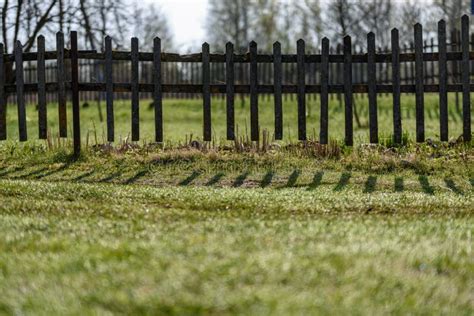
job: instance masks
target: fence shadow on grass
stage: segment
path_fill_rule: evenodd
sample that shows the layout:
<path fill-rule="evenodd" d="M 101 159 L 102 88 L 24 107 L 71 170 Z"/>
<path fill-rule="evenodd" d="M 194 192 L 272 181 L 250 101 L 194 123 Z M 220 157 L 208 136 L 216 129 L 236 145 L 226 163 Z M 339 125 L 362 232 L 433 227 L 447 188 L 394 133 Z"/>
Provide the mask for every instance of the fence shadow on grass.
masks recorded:
<path fill-rule="evenodd" d="M 444 180 L 447 187 L 455 193 L 460 195 L 464 195 L 464 192 L 457 187 L 454 181 L 450 178 L 445 178 Z"/>
<path fill-rule="evenodd" d="M 216 174 L 204 185 L 208 186 L 212 186 L 216 184 L 223 178 L 225 174 L 221 172 Z"/>
<path fill-rule="evenodd" d="M 12 179 L 28 179 L 28 178 L 36 176 L 48 170 L 47 166 L 36 170 L 33 170 L 25 174 L 21 174 L 16 176 L 13 176 Z"/>
<path fill-rule="evenodd" d="M 83 173 L 78 176 L 71 179 L 71 181 L 76 182 L 78 182 L 84 179 L 85 178 L 90 176 L 95 173 L 95 170 L 90 170 L 92 171 L 88 171 Z"/>
<path fill-rule="evenodd" d="M 193 171 L 192 174 L 185 179 L 180 182 L 179 185 L 182 186 L 186 186 L 191 184 L 196 178 L 200 176 L 201 173 L 196 171 Z"/>
<path fill-rule="evenodd" d="M 434 188 L 430 185 L 428 177 L 423 175 L 420 175 L 418 178 L 419 182 L 424 193 L 431 195 L 434 195 Z"/>
<path fill-rule="evenodd" d="M 232 187 L 238 187 L 242 186 L 249 174 L 250 173 L 246 171 L 237 176 L 232 185 Z"/>
<path fill-rule="evenodd" d="M 299 170 L 294 170 L 290 175 L 285 186 L 286 187 L 295 187 L 296 185 L 296 183 L 301 173 L 301 171 Z"/>
<path fill-rule="evenodd" d="M 334 188 L 334 191 L 339 192 L 337 191 L 342 191 L 348 184 L 351 177 L 351 173 L 345 172 L 343 173 L 342 173 L 338 183 L 337 184 Z"/>
<path fill-rule="evenodd" d="M 375 176 L 369 176 L 367 179 L 367 181 L 365 183 L 363 192 L 366 193 L 372 193 L 374 192 L 376 187 L 377 177 Z"/>
<path fill-rule="evenodd" d="M 148 171 L 150 170 L 146 169 L 138 172 L 137 173 L 126 180 L 125 181 L 124 183 L 127 184 L 132 184 L 136 182 L 139 179 L 143 177 L 150 172 Z"/>
<path fill-rule="evenodd" d="M 16 167 L 11 170 L 6 169 L 2 171 L 0 171 L 0 177 L 3 177 L 8 176 L 14 173 L 24 170 L 24 167 Z"/>
<path fill-rule="evenodd" d="M 122 175 L 122 172 L 120 171 L 115 171 L 117 172 L 112 173 L 109 175 L 97 181 L 100 182 L 109 182 L 117 178 Z"/>
<path fill-rule="evenodd" d="M 42 174 L 37 175 L 36 174 L 35 179 L 40 179 L 51 176 L 55 174 L 59 173 L 65 170 L 70 167 L 71 163 L 69 162 L 60 167 Z"/>
<path fill-rule="evenodd" d="M 396 177 L 394 181 L 394 191 L 397 192 L 403 192 L 404 190 L 404 179 L 401 177 Z"/>
<path fill-rule="evenodd" d="M 316 172 L 311 183 L 309 185 L 307 190 L 314 190 L 319 186 L 321 185 L 323 176 L 324 176 L 324 172 L 322 171 L 318 171 L 320 172 Z"/>
<path fill-rule="evenodd" d="M 261 187 L 263 188 L 268 187 L 271 183 L 273 179 L 273 177 L 275 173 L 274 171 L 268 171 L 264 176 L 260 184 Z"/>

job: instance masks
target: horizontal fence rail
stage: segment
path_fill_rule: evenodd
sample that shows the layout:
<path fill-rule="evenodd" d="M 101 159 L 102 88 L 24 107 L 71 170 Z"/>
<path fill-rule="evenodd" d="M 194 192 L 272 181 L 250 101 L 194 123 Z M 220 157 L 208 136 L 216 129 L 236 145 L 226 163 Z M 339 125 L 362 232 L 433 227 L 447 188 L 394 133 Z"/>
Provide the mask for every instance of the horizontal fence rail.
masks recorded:
<path fill-rule="evenodd" d="M 320 95 L 320 143 L 328 144 L 328 101 L 331 94 L 343 94 L 345 125 L 345 145 L 353 146 L 353 94 L 367 94 L 369 102 L 369 130 L 371 143 L 378 143 L 377 94 L 391 94 L 393 98 L 393 139 L 396 144 L 402 143 L 402 125 L 400 103 L 400 93 L 414 93 L 416 102 L 416 142 L 424 142 L 424 92 L 439 93 L 440 141 L 448 141 L 448 92 L 462 93 L 463 140 L 471 142 L 471 113 L 470 94 L 474 87 L 470 80 L 474 64 L 474 51 L 469 50 L 474 44 L 470 40 L 468 16 L 462 16 L 461 32 L 458 43 L 447 43 L 446 22 L 439 21 L 437 44 L 431 39 L 431 52 L 427 52 L 421 24 L 414 25 L 414 43 L 408 52 L 406 47 L 400 47 L 398 29 L 391 31 L 391 47 L 384 52 L 376 50 L 376 34 L 367 34 L 367 52 L 355 51 L 351 36 L 344 37 L 342 46 L 338 46 L 335 54 L 328 39 L 323 37 L 319 53 L 307 53 L 304 40 L 298 40 L 296 54 L 282 54 L 280 42 L 274 43 L 272 55 L 259 53 L 257 42 L 249 42 L 249 51 L 244 54 L 235 54 L 233 43 L 227 43 L 223 54 L 210 53 L 210 45 L 204 42 L 201 53 L 182 55 L 162 52 L 160 38 L 153 39 L 153 52 L 139 52 L 139 39 L 131 38 L 131 51 L 113 51 L 111 37 L 105 37 L 105 52 L 77 49 L 77 32 L 70 32 L 70 49 L 65 47 L 63 33 L 56 33 L 56 51 L 45 51 L 45 38 L 40 35 L 37 40 L 37 52 L 22 52 L 23 45 L 18 41 L 13 54 L 6 54 L 0 43 L 0 140 L 7 139 L 6 118 L 7 96 L 16 95 L 20 141 L 27 141 L 25 94 L 34 93 L 38 107 L 39 139 L 47 139 L 47 96 L 54 92 L 58 103 L 59 137 L 67 137 L 67 118 L 66 103 L 68 94 L 72 97 L 74 150 L 77 155 L 80 150 L 80 92 L 100 92 L 104 94 L 106 106 L 107 141 L 114 142 L 114 101 L 119 93 L 126 93 L 131 103 L 131 132 L 133 141 L 139 141 L 140 94 L 149 93 L 154 101 L 155 142 L 164 142 L 162 101 L 166 94 L 201 95 L 203 103 L 203 139 L 208 142 L 212 138 L 211 115 L 211 94 L 219 94 L 226 98 L 226 135 L 228 140 L 235 140 L 234 94 L 246 94 L 250 96 L 250 132 L 252 141 L 259 141 L 259 95 L 274 95 L 275 139 L 283 139 L 282 96 L 296 95 L 297 111 L 298 140 L 306 141 L 306 94 Z M 168 71 L 186 78 L 184 83 L 167 83 Z M 86 77 L 99 74 L 94 82 L 81 81 L 83 69 L 88 71 Z M 127 73 L 127 82 L 121 82 L 116 79 L 123 70 Z M 283 80 L 289 72 L 294 79 L 289 83 Z M 25 68 L 23 63 L 30 63 L 35 62 L 34 68 Z M 166 68 L 172 63 L 180 63 L 180 67 Z M 52 81 L 49 73 L 52 69 L 55 73 Z M 412 76 L 402 78 L 401 73 Z M 91 60 L 93 64 L 81 64 Z M 224 79 L 215 81 L 216 76 Z"/>

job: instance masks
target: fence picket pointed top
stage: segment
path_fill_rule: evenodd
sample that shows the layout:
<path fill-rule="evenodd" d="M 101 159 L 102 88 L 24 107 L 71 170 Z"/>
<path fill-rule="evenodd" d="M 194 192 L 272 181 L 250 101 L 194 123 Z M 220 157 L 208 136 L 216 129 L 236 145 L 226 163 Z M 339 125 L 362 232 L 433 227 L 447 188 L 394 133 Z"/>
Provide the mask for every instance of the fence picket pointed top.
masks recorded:
<path fill-rule="evenodd" d="M 233 43 L 230 41 L 229 40 L 226 44 L 226 47 L 233 47 Z"/>
<path fill-rule="evenodd" d="M 297 40 L 297 43 L 304 43 L 305 42 L 304 39 L 301 38 Z"/>
<path fill-rule="evenodd" d="M 154 41 L 161 41 L 161 38 L 157 36 L 154 38 Z"/>
<path fill-rule="evenodd" d="M 368 33 L 367 36 L 375 36 L 375 33 L 371 31 L 371 32 Z"/>
<path fill-rule="evenodd" d="M 273 44 L 273 47 L 277 46 L 281 46 L 281 43 L 279 41 L 275 41 Z"/>
<path fill-rule="evenodd" d="M 105 36 L 105 40 L 111 40 L 111 36 L 107 35 Z"/>
<path fill-rule="evenodd" d="M 209 46 L 209 43 L 205 42 L 202 44 L 202 48 L 209 48 L 210 44 Z"/>
<path fill-rule="evenodd" d="M 323 37 L 322 41 L 328 41 L 330 40 L 326 37 Z"/>
<path fill-rule="evenodd" d="M 253 47 L 258 45 L 257 44 L 256 42 L 252 40 L 249 44 L 249 46 Z"/>
<path fill-rule="evenodd" d="M 45 38 L 41 33 L 38 37 L 39 40 L 40 38 L 43 39 Z"/>
<path fill-rule="evenodd" d="M 468 19 L 469 19 L 469 15 L 465 14 L 464 14 L 461 19 L 465 19 L 463 20 Z"/>
<path fill-rule="evenodd" d="M 444 19 L 440 19 L 442 20 L 439 20 L 438 25 L 442 24 L 446 24 L 446 23 Z"/>
<path fill-rule="evenodd" d="M 423 26 L 419 23 L 417 23 L 413 25 L 415 26 L 413 27 L 417 28 L 421 28 Z"/>

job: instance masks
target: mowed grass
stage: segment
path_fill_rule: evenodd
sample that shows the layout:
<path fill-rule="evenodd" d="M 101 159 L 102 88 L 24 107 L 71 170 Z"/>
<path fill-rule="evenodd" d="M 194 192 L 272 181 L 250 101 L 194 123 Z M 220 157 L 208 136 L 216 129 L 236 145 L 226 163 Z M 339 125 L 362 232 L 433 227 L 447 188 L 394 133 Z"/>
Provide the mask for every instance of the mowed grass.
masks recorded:
<path fill-rule="evenodd" d="M 447 192 L 431 195 L 421 192 L 378 193 L 364 194 L 350 186 L 342 192 L 335 191 L 332 186 L 323 185 L 314 191 L 296 188 L 264 189 L 211 188 L 198 186 L 158 188 L 151 186 L 10 180 L 0 180 L 0 293 L 0 311 L 9 314 L 91 314 L 99 313 L 148 314 L 433 314 L 445 313 L 467 315 L 473 314 L 474 266 L 472 243 L 474 224 L 472 213 L 473 197 L 471 193 L 463 195 Z"/>
<path fill-rule="evenodd" d="M 284 315 L 319 314 L 449 314 L 470 315 L 474 313 L 474 259 L 472 237 L 474 233 L 474 170 L 472 144 L 413 144 L 414 106 L 404 102 L 409 144 L 403 147 L 367 146 L 367 126 L 356 129 L 357 144 L 353 149 L 331 145 L 333 155 L 325 155 L 313 142 L 306 147 L 295 144 L 296 103 L 285 104 L 285 131 L 292 135 L 266 150 L 249 149 L 236 153 L 231 146 L 214 146 L 200 151 L 185 144 L 184 139 L 199 139 L 201 133 L 202 107 L 200 101 L 167 100 L 165 104 L 165 136 L 170 140 L 164 147 L 126 142 L 130 127 L 129 103 L 117 102 L 117 140 L 123 140 L 113 146 L 104 145 L 105 125 L 97 121 L 97 108 L 93 105 L 81 110 L 84 150 L 78 160 L 71 159 L 69 142 L 56 142 L 56 107 L 49 106 L 52 147 L 46 142 L 33 140 L 21 144 L 11 140 L 0 144 L 0 314 L 220 314 Z M 225 105 L 222 100 L 213 99 L 213 119 L 216 142 L 225 145 Z M 342 141 L 343 112 L 335 100 L 331 105 L 330 136 Z M 153 112 L 144 100 L 141 110 L 142 134 L 145 143 L 153 140 Z M 435 96 L 427 96 L 427 136 L 436 139 L 438 129 Z M 389 139 L 391 131 L 390 98 L 381 102 L 380 131 Z M 262 128 L 273 129 L 272 102 L 261 101 Z M 243 108 L 236 104 L 240 135 L 247 136 L 248 104 Z M 451 136 L 457 138 L 462 131 L 460 116 L 450 105 Z M 318 108 L 316 103 L 308 112 L 309 134 L 317 137 Z M 16 138 L 17 128 L 14 108 L 10 107 L 8 113 L 9 138 Z M 29 134 L 36 137 L 36 113 L 33 107 L 28 107 Z M 362 124 L 367 124 L 366 108 L 359 106 Z"/>
<path fill-rule="evenodd" d="M 164 132 L 165 141 L 173 143 L 184 142 L 186 138 L 202 139 L 203 127 L 202 100 L 165 99 L 163 104 Z M 85 142 L 94 144 L 97 142 L 102 143 L 106 142 L 105 102 L 99 103 L 104 120 L 99 121 L 99 108 L 96 102 L 89 100 L 88 107 L 81 107 L 81 120 L 82 136 Z M 369 139 L 368 116 L 368 98 L 356 94 L 354 101 L 359 120 L 354 117 L 354 136 L 356 143 L 367 143 Z M 381 141 L 391 139 L 393 131 L 392 96 L 383 94 L 378 96 L 378 109 L 379 131 Z M 116 142 L 131 136 L 131 108 L 130 101 L 117 100 L 114 105 Z M 439 139 L 439 103 L 437 94 L 425 94 L 425 120 L 426 138 Z M 344 140 L 344 104 L 338 101 L 334 94 L 329 103 L 329 138 L 340 141 Z M 284 142 L 297 141 L 297 111 L 296 96 L 289 97 L 283 101 L 283 114 Z M 212 125 L 213 137 L 217 142 L 226 138 L 226 103 L 224 98 L 214 97 L 212 101 Z M 151 100 L 140 100 L 140 136 L 142 141 L 150 142 L 154 141 L 154 115 Z M 415 140 L 415 96 L 405 93 L 402 97 L 402 126 L 404 134 L 411 140 Z M 250 137 L 250 107 L 248 98 L 243 99 L 236 97 L 235 103 L 236 133 L 243 138 Z M 320 106 L 319 97 L 307 95 L 307 138 L 319 139 L 319 122 Z M 267 130 L 272 136 L 274 129 L 274 107 L 272 97 L 261 96 L 259 102 L 260 131 Z M 462 134 L 462 110 L 456 108 L 454 94 L 449 94 L 449 119 L 450 137 L 457 138 Z M 18 140 L 18 131 L 17 112 L 15 104 L 10 104 L 7 112 L 8 138 L 14 140 Z M 38 139 L 38 116 L 35 106 L 31 104 L 27 108 L 27 118 L 29 139 Z M 48 127 L 53 138 L 58 135 L 58 112 L 56 104 L 48 104 Z M 69 137 L 72 135 L 72 120 L 71 105 L 68 104 Z"/>

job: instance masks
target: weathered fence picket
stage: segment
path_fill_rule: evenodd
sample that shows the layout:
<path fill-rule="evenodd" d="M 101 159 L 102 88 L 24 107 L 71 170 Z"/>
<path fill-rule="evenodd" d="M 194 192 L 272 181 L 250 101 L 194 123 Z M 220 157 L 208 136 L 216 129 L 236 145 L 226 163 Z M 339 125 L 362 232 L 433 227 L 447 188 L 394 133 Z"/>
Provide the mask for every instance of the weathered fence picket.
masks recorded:
<path fill-rule="evenodd" d="M 329 39 L 325 37 L 322 39 L 321 60 L 321 68 L 320 79 L 321 83 L 320 102 L 321 107 L 320 110 L 320 144 L 328 144 L 328 118 L 329 96 L 328 92 L 329 82 Z"/>
<path fill-rule="evenodd" d="M 344 91 L 345 113 L 345 143 L 348 147 L 353 145 L 353 97 L 352 74 L 352 51 L 351 36 L 345 36 L 344 39 L 343 51 L 344 53 Z"/>
<path fill-rule="evenodd" d="M 416 142 L 424 142 L 425 138 L 424 123 L 424 85 L 423 42 L 422 25 L 418 23 L 414 25 L 415 52 L 415 83 L 416 123 Z"/>
<path fill-rule="evenodd" d="M 378 132 L 377 109 L 376 75 L 376 68 L 375 57 L 376 53 L 375 40 L 375 34 L 371 31 L 367 36 L 368 60 L 368 84 L 369 118 L 370 142 L 373 143 L 378 143 Z"/>
<path fill-rule="evenodd" d="M 161 55 L 161 39 L 155 36 L 154 41 L 153 50 L 154 54 L 153 67 L 153 79 L 154 85 L 153 100 L 155 119 L 155 141 L 159 143 L 163 142 L 163 122 L 162 99 L 163 97 L 162 92 Z"/>
<path fill-rule="evenodd" d="M 402 142 L 401 103 L 400 90 L 401 81 L 400 76 L 400 58 L 399 37 L 399 33 L 398 29 L 394 28 L 391 32 L 391 38 L 392 60 L 392 83 L 393 89 L 392 93 L 393 107 L 393 140 L 395 144 L 401 144 Z"/>
<path fill-rule="evenodd" d="M 235 130 L 234 126 L 235 122 L 234 115 L 234 96 L 235 92 L 234 87 L 235 82 L 234 67 L 234 47 L 232 43 L 228 42 L 226 45 L 226 112 L 227 140 L 235 140 Z"/>
<path fill-rule="evenodd" d="M 45 61 L 45 40 L 44 36 L 39 36 L 37 40 L 38 57 L 37 62 L 37 71 L 38 93 L 38 119 L 39 135 L 39 139 L 47 139 L 47 111 L 46 88 L 46 84 Z"/>
<path fill-rule="evenodd" d="M 469 17 L 466 15 L 461 18 L 461 23 L 462 31 L 461 29 L 462 68 L 462 86 L 463 102 L 462 100 L 463 108 L 463 137 L 465 141 L 471 141 L 471 122 L 470 113 L 471 109 L 470 90 L 470 81 L 469 40 Z"/>
<path fill-rule="evenodd" d="M 139 42 L 138 38 L 135 37 L 131 39 L 131 93 L 131 111 L 132 141 L 138 141 L 140 138 L 139 115 Z"/>
<path fill-rule="evenodd" d="M 4 55 L 4 45 L 0 43 L 0 140 L 6 140 L 7 136 L 6 119 L 6 104 L 5 83 L 5 78 Z"/>
<path fill-rule="evenodd" d="M 298 140 L 306 140 L 306 95 L 305 72 L 305 67 L 306 69 L 305 60 L 305 41 L 301 39 L 297 41 L 297 96 L 298 118 Z"/>
<path fill-rule="evenodd" d="M 438 63 L 439 71 L 439 102 L 440 124 L 440 141 L 448 141 L 448 95 L 447 88 L 448 82 L 447 59 L 446 31 L 446 24 L 444 20 L 441 20 L 438 24 L 438 45 L 439 59 Z"/>
<path fill-rule="evenodd" d="M 253 41 L 249 43 L 250 61 L 250 77 L 249 75 L 250 83 L 250 105 L 251 111 L 250 115 L 251 135 L 251 141 L 259 141 L 259 133 L 258 110 L 258 83 L 257 48 L 257 43 Z"/>
<path fill-rule="evenodd" d="M 202 80 L 203 86 L 202 90 L 203 96 L 203 137 L 204 141 L 211 141 L 211 105 L 210 82 L 210 67 L 209 44 L 205 42 L 202 46 Z"/>
<path fill-rule="evenodd" d="M 276 140 L 281 140 L 283 137 L 283 122 L 282 99 L 282 78 L 281 45 L 278 41 L 273 44 L 273 54 L 274 58 L 273 65 L 273 70 L 274 102 L 274 132 Z"/>
<path fill-rule="evenodd" d="M 17 103 L 18 115 L 19 137 L 20 141 L 26 141 L 27 139 L 26 109 L 25 105 L 24 84 L 23 61 L 23 48 L 21 42 L 17 40 L 15 47 L 15 73 L 16 87 Z"/>
<path fill-rule="evenodd" d="M 114 103 L 113 80 L 113 68 L 112 45 L 112 39 L 109 35 L 105 39 L 105 71 L 106 93 L 106 110 L 107 132 L 107 138 L 108 142 L 113 142 L 115 134 L 114 129 Z"/>
<path fill-rule="evenodd" d="M 56 34 L 57 71 L 57 77 L 58 91 L 57 89 L 58 97 L 58 104 L 59 126 L 59 131 L 60 137 L 67 137 L 67 119 L 66 96 L 66 90 L 65 85 L 66 81 L 64 57 L 64 35 L 61 31 Z"/>

